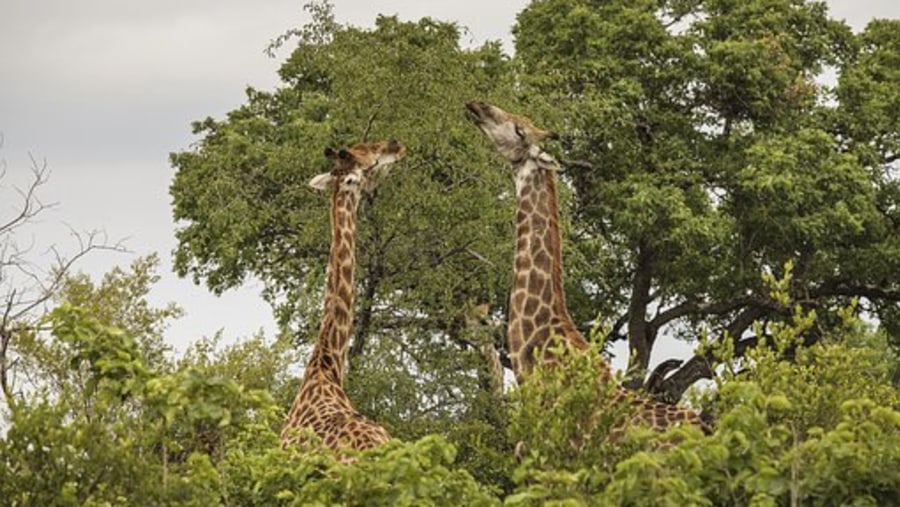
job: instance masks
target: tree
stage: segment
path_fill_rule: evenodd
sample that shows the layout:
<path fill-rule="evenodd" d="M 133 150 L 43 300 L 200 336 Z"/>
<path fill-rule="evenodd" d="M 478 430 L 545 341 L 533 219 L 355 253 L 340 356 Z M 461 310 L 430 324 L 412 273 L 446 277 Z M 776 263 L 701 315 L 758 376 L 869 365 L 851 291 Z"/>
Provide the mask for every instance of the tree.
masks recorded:
<path fill-rule="evenodd" d="M 273 341 L 259 335 L 226 345 L 221 334 L 201 339 L 177 359 L 164 346 L 165 324 L 181 310 L 147 303 L 158 260 L 150 256 L 96 281 L 64 271 L 33 277 L 25 262 L 0 264 L 0 276 L 25 266 L 29 298 L 10 288 L 3 327 L 2 372 L 28 372 L 30 386 L 3 381 L 10 412 L 0 439 L 0 496 L 10 505 L 498 505 L 713 505 L 890 504 L 900 488 L 900 393 L 897 389 L 897 242 L 898 40 L 896 22 L 875 21 L 858 37 L 828 18 L 822 5 L 793 0 L 584 1 L 538 0 L 518 17 L 516 60 L 506 58 L 495 44 L 464 51 L 455 26 L 430 20 L 408 23 L 382 16 L 371 31 L 337 24 L 327 3 L 310 4 L 313 22 L 276 40 L 273 46 L 299 40 L 281 72 L 285 85 L 271 92 L 248 90 L 248 102 L 224 119 L 199 121 L 197 148 L 171 155 L 178 174 L 171 188 L 180 225 L 177 269 L 219 292 L 252 275 L 261 278 L 286 332 Z M 591 349 L 536 373 L 505 402 L 491 392 L 478 351 L 494 327 L 472 328 L 473 309 L 496 308 L 484 321 L 500 320 L 505 311 L 512 243 L 512 185 L 500 162 L 465 119 L 460 106 L 473 95 L 514 105 L 562 133 L 563 191 L 570 304 L 582 323 L 603 309 Z M 398 439 L 339 464 L 328 449 L 280 448 L 278 432 L 294 389 L 290 373 L 317 324 L 327 231 L 326 204 L 305 187 L 321 146 L 343 144 L 368 136 L 400 138 L 410 154 L 360 213 L 361 304 L 349 386 L 357 406 L 384 422 Z M 599 383 L 604 339 L 628 338 L 636 348 L 628 382 L 637 385 L 660 335 L 671 332 L 700 341 L 696 356 L 667 378 L 659 368 L 650 387 L 677 398 L 694 379 L 717 372 L 714 390 L 689 392 L 693 402 L 718 411 L 713 435 L 682 427 L 662 435 L 645 430 L 617 431 L 630 408 L 611 399 L 622 379 Z M 838 84 L 829 90 L 810 80 L 826 64 L 840 68 Z M 511 462 L 513 442 L 526 451 L 518 466 Z M 9 241 L 0 259 L 23 259 Z M 24 217 L 38 207 L 24 191 Z M 16 237 L 0 227 L 0 240 Z"/>
<path fill-rule="evenodd" d="M 0 160 L 0 194 L 6 202 L 14 203 L 11 207 L 0 210 L 0 386 L 8 409 L 13 410 L 22 394 L 20 383 L 23 378 L 23 360 L 20 349 L 22 340 L 40 331 L 40 320 L 48 305 L 59 292 L 76 263 L 85 256 L 97 250 L 123 251 L 122 245 L 107 242 L 105 236 L 99 232 L 80 233 L 73 230 L 72 235 L 78 245 L 74 252 L 66 255 L 57 244 L 50 247 L 52 258 L 50 266 L 41 266 L 32 255 L 33 240 L 29 243 L 20 236 L 39 216 L 54 204 L 42 202 L 39 194 L 41 187 L 47 183 L 50 173 L 46 163 L 31 157 L 30 174 L 22 187 L 7 183 L 6 160 Z"/>
<path fill-rule="evenodd" d="M 284 84 L 272 92 L 248 89 L 247 103 L 220 120 L 208 118 L 193 125 L 200 139 L 195 148 L 170 155 L 177 174 L 170 189 L 179 225 L 176 270 L 219 293 L 242 282 L 249 275 L 260 279 L 281 323 L 300 345 L 314 338 L 321 310 L 321 287 L 326 265 L 329 227 L 326 202 L 305 185 L 324 166 L 323 148 L 357 142 L 362 138 L 397 138 L 408 147 L 408 156 L 360 210 L 358 242 L 358 294 L 354 337 L 351 345 L 348 390 L 358 409 L 389 427 L 393 435 L 415 439 L 467 411 L 478 391 L 475 372 L 480 358 L 468 342 L 458 337 L 458 323 L 466 307 L 486 301 L 505 301 L 512 236 L 509 218 L 512 213 L 508 176 L 495 169 L 489 152 L 475 148 L 483 142 L 465 119 L 463 104 L 473 96 L 500 96 L 510 90 L 509 63 L 495 43 L 467 51 L 460 48 L 457 26 L 428 19 L 413 23 L 379 16 L 372 31 L 341 25 L 332 18 L 330 3 L 308 4 L 314 21 L 276 41 L 278 45 L 296 39 L 297 45 L 279 71 Z"/>
<path fill-rule="evenodd" d="M 243 373 L 242 380 L 259 383 L 261 379 L 233 360 L 238 357 L 263 359 L 262 364 L 272 364 L 273 354 L 253 340 L 221 352 L 209 351 L 204 343 L 183 361 L 177 371 L 166 373 L 150 367 L 137 340 L 120 329 L 103 324 L 83 309 L 63 303 L 43 319 L 53 340 L 65 345 L 61 359 L 72 375 L 83 374 L 84 389 L 69 389 L 52 399 L 43 391 L 28 392 L 14 412 L 0 441 L 0 493 L 9 505 L 186 505 L 441 505 L 457 501 L 469 505 L 497 505 L 499 500 L 467 471 L 453 466 L 456 450 L 441 437 L 430 436 L 409 444 L 396 441 L 358 455 L 353 466 L 337 462 L 334 454 L 325 447 L 281 449 L 277 432 L 282 420 L 282 411 L 265 390 L 255 390 L 214 372 Z"/>
<path fill-rule="evenodd" d="M 520 401 L 512 417 L 511 431 L 529 443 L 529 456 L 517 472 L 518 490 L 504 501 L 510 505 L 638 505 L 881 505 L 895 503 L 900 477 L 895 471 L 900 463 L 900 441 L 895 437 L 900 427 L 900 393 L 890 382 L 891 361 L 885 336 L 873 333 L 855 315 L 853 306 L 838 310 L 839 321 L 814 345 L 803 345 L 807 331 L 818 325 L 816 312 L 797 309 L 786 322 L 753 324 L 759 335 L 770 341 L 767 347 L 754 347 L 738 358 L 731 342 L 706 343 L 709 352 L 725 370 L 717 382 L 719 418 L 714 434 L 703 437 L 694 428 L 676 429 L 662 436 L 635 428 L 612 443 L 607 437 L 609 429 L 629 408 L 610 405 L 615 385 L 598 384 L 598 350 L 579 353 L 563 367 L 539 372 L 544 383 L 529 383 L 519 390 Z M 776 298 L 788 298 L 789 278 L 768 283 Z M 660 448 L 660 442 L 670 442 L 669 448 Z M 547 417 L 547 413 L 559 413 L 561 417 Z"/>
<path fill-rule="evenodd" d="M 777 321 L 789 318 L 795 304 L 826 314 L 861 297 L 860 311 L 877 318 L 887 329 L 894 329 L 900 300 L 898 202 L 896 170 L 900 89 L 897 78 L 898 34 L 895 21 L 875 21 L 857 37 L 841 22 L 830 19 L 824 4 L 802 0 L 612 1 L 586 0 L 539 0 L 520 13 L 515 28 L 517 54 L 527 91 L 547 126 L 562 133 L 560 151 L 574 195 L 567 278 L 574 314 L 586 323 L 600 310 L 612 325 L 607 340 L 627 340 L 631 351 L 628 386 L 643 386 L 658 339 L 665 334 L 691 340 L 707 329 L 720 340 L 732 340 L 739 356 L 762 340 L 750 327 L 758 319 Z M 713 377 L 711 357 L 699 354 L 682 364 L 665 361 L 655 379 L 666 378 L 646 386 L 665 399 L 676 400 L 698 379 Z M 775 301 L 760 282 L 759 273 L 782 274 L 780 268 L 789 259 L 796 260 L 788 301 Z M 815 81 L 826 68 L 838 68 L 841 77 L 834 87 Z M 825 328 L 809 331 L 809 341 L 818 340 Z"/>
<path fill-rule="evenodd" d="M 146 298 L 155 280 L 156 256 L 137 259 L 130 270 L 115 268 L 97 284 L 84 274 L 70 274 L 61 280 L 50 300 L 56 307 L 34 320 L 32 328 L 16 330 L 17 371 L 30 381 L 19 392 L 4 426 L 5 439 L 0 440 L 0 490 L 12 505 L 100 505 L 138 499 L 146 505 L 207 504 L 219 498 L 209 479 L 209 467 L 224 460 L 224 442 L 251 428 L 274 435 L 281 423 L 281 413 L 268 394 L 283 388 L 286 363 L 292 358 L 283 345 L 270 346 L 261 336 L 229 347 L 218 347 L 215 340 L 202 340 L 176 364 L 160 336 L 168 320 L 181 314 L 173 303 L 157 309 Z"/>
<path fill-rule="evenodd" d="M 805 334 L 831 318 L 797 307 L 786 322 L 757 322 L 753 327 L 771 346 L 753 348 L 737 358 L 731 341 L 703 344 L 724 370 L 717 383 L 719 423 L 710 437 L 691 427 L 663 435 L 636 429 L 611 442 L 606 436 L 630 407 L 610 405 L 617 383 L 599 384 L 600 346 L 578 353 L 558 367 L 536 370 L 535 379 L 517 390 L 509 417 L 483 433 L 461 431 L 473 440 L 509 431 L 512 440 L 525 442 L 529 452 L 518 468 L 485 464 L 503 456 L 469 443 L 470 458 L 439 434 L 399 441 L 356 455 L 354 464 L 338 463 L 328 448 L 281 449 L 278 434 L 285 405 L 268 394 L 283 388 L 287 342 L 270 344 L 256 337 L 222 348 L 215 337 L 199 341 L 184 357 L 154 365 L 152 342 L 101 321 L 113 314 L 123 322 L 153 324 L 134 329 L 155 329 L 158 323 L 139 319 L 150 314 L 165 318 L 140 295 L 153 259 L 141 259 L 134 273 L 117 269 L 97 285 L 79 274 L 71 284 L 92 308 L 61 303 L 39 322 L 58 355 L 36 355 L 44 370 L 59 376 L 59 390 L 36 388 L 24 392 L 0 439 L 0 495 L 11 505 L 421 505 L 548 505 L 762 505 L 835 503 L 870 505 L 892 503 L 900 483 L 900 393 L 890 380 L 897 358 L 889 353 L 886 337 L 858 319 L 854 306 L 840 309 L 817 343 L 805 346 Z M 788 300 L 792 280 L 766 277 L 773 299 Z M 448 418 L 443 433 L 458 437 L 458 421 Z"/>

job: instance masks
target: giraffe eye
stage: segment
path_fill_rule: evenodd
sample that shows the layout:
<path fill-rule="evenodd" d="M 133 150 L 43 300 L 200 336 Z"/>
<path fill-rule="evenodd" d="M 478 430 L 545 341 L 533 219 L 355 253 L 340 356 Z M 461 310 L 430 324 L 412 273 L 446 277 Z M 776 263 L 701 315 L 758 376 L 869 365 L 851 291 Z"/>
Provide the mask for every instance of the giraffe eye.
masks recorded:
<path fill-rule="evenodd" d="M 525 131 L 517 124 L 515 124 L 515 132 L 517 135 L 521 140 L 525 140 L 526 138 Z"/>

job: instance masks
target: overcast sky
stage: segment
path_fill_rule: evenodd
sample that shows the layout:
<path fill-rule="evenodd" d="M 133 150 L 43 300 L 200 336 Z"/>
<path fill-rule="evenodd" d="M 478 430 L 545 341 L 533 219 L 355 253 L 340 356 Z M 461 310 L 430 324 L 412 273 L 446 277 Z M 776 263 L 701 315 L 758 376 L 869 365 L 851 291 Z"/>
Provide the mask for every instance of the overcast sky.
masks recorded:
<path fill-rule="evenodd" d="M 157 303 L 173 301 L 185 308 L 188 314 L 171 326 L 166 339 L 180 350 L 187 343 L 222 328 L 228 338 L 246 336 L 263 327 L 270 336 L 275 331 L 270 311 L 259 295 L 261 285 L 256 283 L 218 297 L 172 274 L 170 255 L 175 246 L 168 188 L 174 173 L 167 160 L 168 153 L 188 148 L 191 142 L 190 122 L 208 116 L 220 117 L 243 102 L 246 85 L 268 90 L 277 85 L 276 70 L 286 51 L 271 60 L 262 51 L 272 38 L 307 21 L 302 0 L 139 0 L 4 0 L 0 9 L 0 154 L 8 172 L 0 186 L 23 181 L 29 166 L 29 154 L 46 161 L 53 175 L 42 191 L 43 200 L 60 203 L 27 232 L 38 253 L 54 243 L 63 250 L 74 251 L 67 226 L 82 230 L 103 229 L 112 240 L 124 239 L 131 254 L 93 254 L 77 267 L 97 277 L 115 265 L 129 264 L 135 256 L 160 252 L 162 280 L 151 297 Z M 334 0 L 337 21 L 370 27 L 377 14 L 396 14 L 409 21 L 425 16 L 455 21 L 468 29 L 464 42 L 474 44 L 498 38 L 511 48 L 509 30 L 526 0 L 466 0 L 444 1 L 406 0 Z M 845 19 L 858 31 L 873 17 L 900 18 L 900 0 L 829 0 L 833 16 Z M 0 193 L 0 221 L 8 217 L 12 205 L 9 193 Z"/>

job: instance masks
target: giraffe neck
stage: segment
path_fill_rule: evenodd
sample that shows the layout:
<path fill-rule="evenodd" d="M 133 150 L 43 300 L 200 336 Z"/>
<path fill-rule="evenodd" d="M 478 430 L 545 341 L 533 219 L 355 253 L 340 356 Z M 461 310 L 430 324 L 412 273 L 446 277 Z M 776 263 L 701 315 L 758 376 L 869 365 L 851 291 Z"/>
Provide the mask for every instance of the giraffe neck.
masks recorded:
<path fill-rule="evenodd" d="M 515 164 L 517 203 L 517 243 L 514 270 L 514 282 L 511 294 L 508 332 L 509 350 L 516 376 L 520 383 L 528 376 L 535 363 L 535 352 L 544 348 L 554 335 L 578 349 L 587 348 L 588 343 L 575 326 L 567 310 L 562 282 L 562 267 L 558 204 L 556 192 L 555 161 L 548 155 L 534 148 L 531 154 Z M 545 361 L 552 360 L 545 351 Z"/>
<path fill-rule="evenodd" d="M 305 373 L 307 379 L 314 375 L 319 375 L 339 386 L 343 386 L 346 358 L 353 318 L 355 253 L 355 225 L 358 196 L 351 193 L 337 191 L 332 198 L 331 217 L 331 242 L 324 301 L 324 314 L 319 335 Z"/>

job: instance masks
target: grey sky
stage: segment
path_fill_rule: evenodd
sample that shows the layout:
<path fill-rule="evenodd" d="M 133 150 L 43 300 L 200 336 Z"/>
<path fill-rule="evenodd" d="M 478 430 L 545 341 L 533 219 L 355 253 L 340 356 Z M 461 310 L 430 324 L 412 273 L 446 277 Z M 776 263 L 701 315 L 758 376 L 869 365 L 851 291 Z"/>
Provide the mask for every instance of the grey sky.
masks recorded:
<path fill-rule="evenodd" d="M 169 329 L 168 341 L 180 349 L 190 341 L 223 327 L 228 338 L 247 335 L 258 329 L 275 330 L 268 306 L 259 298 L 260 284 L 252 284 L 218 298 L 170 273 L 169 254 L 175 246 L 168 189 L 173 173 L 167 162 L 168 152 L 186 149 L 192 141 L 189 122 L 209 115 L 220 117 L 243 102 L 246 85 L 269 90 L 278 83 L 275 71 L 287 52 L 272 60 L 262 53 L 269 39 L 308 20 L 299 0 L 267 0 L 256 2 L 233 0 L 4 0 L 0 13 L 0 132 L 4 137 L 0 158 L 5 160 L 9 175 L 5 182 L 20 181 L 28 169 L 28 152 L 47 162 L 53 174 L 42 195 L 45 200 L 61 203 L 28 232 L 34 235 L 36 251 L 56 243 L 64 250 L 73 248 L 65 223 L 79 230 L 104 229 L 112 239 L 127 238 L 126 245 L 136 256 L 158 251 L 163 258 L 162 280 L 151 297 L 157 302 L 176 301 L 188 314 Z M 334 0 L 337 20 L 370 27 L 378 13 L 395 14 L 411 21 L 425 16 L 455 21 L 469 29 L 465 42 L 475 44 L 491 39 L 502 39 L 510 47 L 509 29 L 527 0 L 459 0 L 448 2 L 413 0 Z M 833 0 L 828 2 L 835 17 L 846 19 L 857 31 L 872 17 L 900 18 L 900 0 Z M 117 264 L 129 264 L 134 255 L 98 254 L 86 259 L 78 268 L 98 276 Z M 0 194 L 0 219 L 9 210 L 8 194 Z"/>

